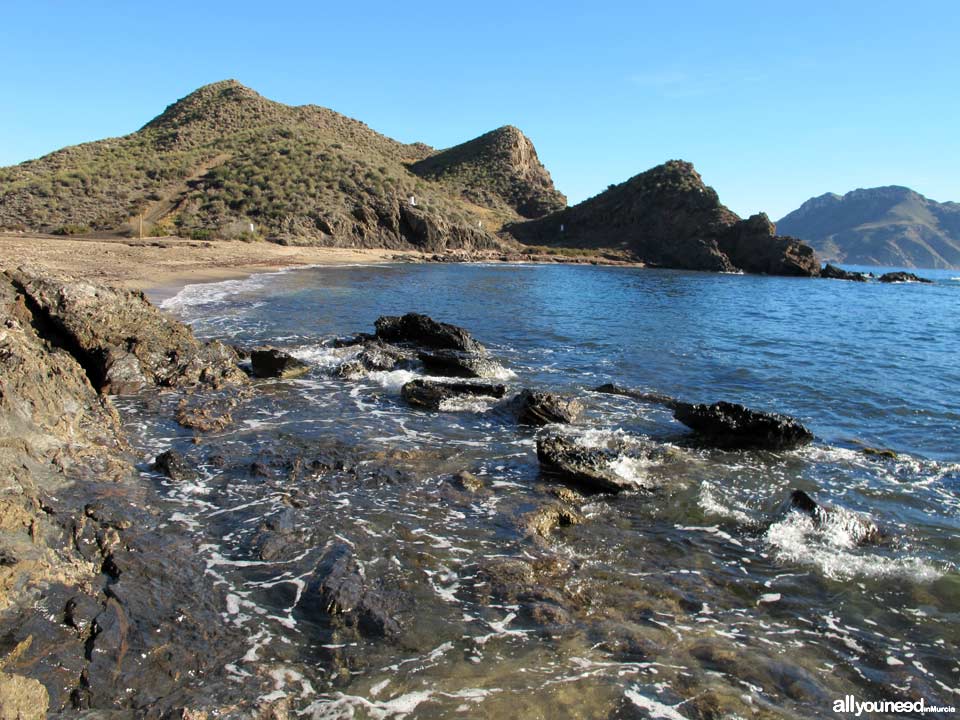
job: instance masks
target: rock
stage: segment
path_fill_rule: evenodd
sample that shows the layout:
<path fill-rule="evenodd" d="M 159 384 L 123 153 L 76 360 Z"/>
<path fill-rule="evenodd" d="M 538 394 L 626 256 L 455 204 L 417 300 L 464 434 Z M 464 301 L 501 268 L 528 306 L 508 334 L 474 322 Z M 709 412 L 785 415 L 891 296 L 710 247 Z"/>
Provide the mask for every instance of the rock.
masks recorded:
<path fill-rule="evenodd" d="M 402 397 L 413 406 L 433 410 L 440 410 L 443 401 L 468 396 L 501 398 L 507 393 L 504 385 L 485 383 L 451 382 L 441 382 L 418 379 L 406 383 L 401 389 Z"/>
<path fill-rule="evenodd" d="M 864 273 L 848 271 L 826 262 L 820 273 L 820 277 L 829 279 L 833 279 L 862 282 L 866 282 L 868 279 Z"/>
<path fill-rule="evenodd" d="M 268 347 L 255 349 L 251 353 L 252 372 L 254 376 L 260 378 L 279 378 L 290 379 L 305 375 L 310 369 L 310 365 L 278 349 Z"/>
<path fill-rule="evenodd" d="M 372 340 L 365 343 L 363 349 L 356 359 L 369 371 L 385 371 L 408 368 L 412 366 L 417 355 L 409 350 L 391 345 L 380 340 Z"/>
<path fill-rule="evenodd" d="M 581 447 L 571 440 L 560 436 L 544 436 L 537 439 L 537 455 L 542 469 L 547 472 L 556 474 L 568 480 L 582 485 L 595 492 L 617 492 L 636 488 L 634 483 L 616 473 L 610 466 L 617 459 L 617 455 L 606 449 Z"/>
<path fill-rule="evenodd" d="M 890 283 L 899 283 L 914 282 L 931 284 L 933 281 L 928 279 L 922 278 L 912 273 L 899 271 L 900 272 L 891 272 L 883 274 L 878 278 L 879 282 Z"/>
<path fill-rule="evenodd" d="M 56 346 L 66 349 L 83 368 L 95 389 L 105 393 L 133 392 L 143 386 L 182 387 L 203 384 L 215 387 L 246 382 L 246 376 L 239 368 L 237 355 L 231 348 L 217 341 L 205 343 L 196 340 L 187 326 L 163 314 L 149 302 L 141 292 L 117 289 L 68 277 L 52 278 L 33 268 L 21 267 L 5 276 L 23 296 L 35 327 Z"/>
<path fill-rule="evenodd" d="M 518 421 L 523 424 L 540 426 L 555 423 L 572 423 L 576 421 L 583 411 L 583 404 L 577 399 L 564 397 L 556 394 L 538 391 L 523 390 L 517 398 L 520 406 Z"/>
<path fill-rule="evenodd" d="M 153 464 L 153 469 L 162 473 L 171 479 L 177 482 L 181 482 L 195 479 L 196 475 L 192 468 L 188 465 L 182 455 L 175 450 L 171 449 L 158 455 Z"/>
<path fill-rule="evenodd" d="M 628 397 L 643 402 L 662 405 L 671 409 L 675 408 L 677 401 L 673 398 L 664 394 L 641 391 L 622 387 L 612 383 L 607 383 L 594 388 L 594 392 L 618 395 Z"/>
<path fill-rule="evenodd" d="M 80 635 L 85 637 L 95 618 L 103 609 L 102 604 L 89 595 L 79 594 L 70 599 L 64 607 L 64 622 L 78 631 Z"/>
<path fill-rule="evenodd" d="M 47 712 L 49 704 L 49 696 L 45 687 L 36 680 L 12 674 L 0 673 L 0 720 L 44 720 L 47 716 Z"/>
<path fill-rule="evenodd" d="M 381 340 L 392 343 L 405 343 L 426 348 L 457 350 L 478 355 L 486 354 L 485 348 L 461 327 L 436 321 L 425 315 L 414 313 L 409 313 L 401 317 L 393 316 L 379 317 L 375 323 L 376 335 Z"/>
<path fill-rule="evenodd" d="M 482 355 L 451 350 L 437 350 L 433 351 L 420 351 L 417 356 L 429 373 L 439 375 L 472 378 L 491 378 L 496 377 L 504 370 L 498 363 Z"/>
<path fill-rule="evenodd" d="M 834 507 L 818 503 L 805 492 L 797 489 L 791 493 L 789 504 L 790 508 L 801 512 L 812 518 L 816 527 L 822 529 L 828 527 L 848 534 L 856 544 L 861 545 L 879 542 L 883 536 L 880 530 L 873 520 L 860 514 L 841 508 Z"/>
<path fill-rule="evenodd" d="M 549 537 L 556 528 L 579 524 L 585 520 L 582 514 L 574 508 L 562 502 L 552 502 L 526 514 L 521 518 L 520 527 L 528 534 L 545 538 Z"/>
<path fill-rule="evenodd" d="M 364 377 L 367 373 L 367 369 L 360 360 L 354 359 L 346 362 L 338 366 L 335 371 L 336 375 L 341 378 L 347 380 L 356 380 Z"/>
<path fill-rule="evenodd" d="M 898 459 L 898 454 L 894 451 L 890 449 L 865 446 L 861 448 L 860 452 L 866 456 L 894 460 Z"/>
<path fill-rule="evenodd" d="M 214 432 L 222 430 L 232 423 L 232 411 L 238 403 L 237 398 L 207 398 L 200 396 L 183 397 L 178 403 L 174 419 L 183 427 L 204 432 Z"/>
<path fill-rule="evenodd" d="M 674 410 L 674 418 L 694 430 L 696 434 L 711 444 L 723 448 L 752 448 L 772 450 L 790 449 L 811 442 L 814 436 L 798 420 L 785 415 L 755 411 L 735 403 L 719 402 L 712 405 L 677 403 Z"/>
<path fill-rule="evenodd" d="M 474 493 L 479 492 L 485 489 L 484 482 L 477 476 L 467 471 L 461 471 L 454 476 L 454 480 L 460 488 L 468 492 Z"/>

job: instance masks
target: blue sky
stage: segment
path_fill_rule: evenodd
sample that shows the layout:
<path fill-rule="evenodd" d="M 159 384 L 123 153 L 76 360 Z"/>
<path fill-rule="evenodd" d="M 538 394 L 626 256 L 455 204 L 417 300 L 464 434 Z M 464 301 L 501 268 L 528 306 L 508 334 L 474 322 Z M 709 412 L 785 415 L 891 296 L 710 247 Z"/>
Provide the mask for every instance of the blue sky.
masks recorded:
<path fill-rule="evenodd" d="M 530 136 L 558 186 L 574 203 L 670 158 L 689 159 L 732 209 L 743 215 L 765 209 L 775 220 L 813 195 L 887 184 L 907 185 L 939 201 L 960 199 L 960 2 L 747 2 L 511 3 L 217 2 L 111 3 L 5 2 L 0 32 L 0 165 L 14 164 L 67 145 L 132 132 L 195 87 L 231 76 L 275 101 L 328 106 L 399 140 L 447 147 L 504 124 L 517 125 Z"/>

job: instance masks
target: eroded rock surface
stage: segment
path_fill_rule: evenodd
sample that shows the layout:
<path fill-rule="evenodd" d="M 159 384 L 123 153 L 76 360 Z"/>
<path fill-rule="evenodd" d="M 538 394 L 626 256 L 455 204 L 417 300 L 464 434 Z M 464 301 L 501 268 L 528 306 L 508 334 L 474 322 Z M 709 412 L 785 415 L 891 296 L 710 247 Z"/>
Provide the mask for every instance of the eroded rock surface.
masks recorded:
<path fill-rule="evenodd" d="M 796 419 L 785 415 L 752 410 L 742 405 L 728 402 L 719 402 L 711 405 L 682 403 L 677 403 L 673 413 L 675 418 L 695 431 L 697 435 L 708 443 L 722 448 L 752 448 L 774 450 L 788 449 L 809 443 L 813 440 L 813 434 Z"/>

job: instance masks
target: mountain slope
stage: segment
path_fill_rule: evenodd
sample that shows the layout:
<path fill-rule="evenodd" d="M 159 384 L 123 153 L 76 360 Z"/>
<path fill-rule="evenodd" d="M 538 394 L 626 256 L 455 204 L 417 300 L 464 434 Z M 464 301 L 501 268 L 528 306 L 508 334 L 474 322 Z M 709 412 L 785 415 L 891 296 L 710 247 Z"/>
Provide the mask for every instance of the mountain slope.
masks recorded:
<path fill-rule="evenodd" d="M 828 260 L 853 264 L 938 268 L 947 267 L 960 267 L 960 204 L 952 202 L 940 203 L 933 201 L 906 187 L 888 186 L 868 189 L 860 189 L 841 195 L 829 193 L 811 199 L 779 221 L 778 228 L 807 241 Z"/>
<path fill-rule="evenodd" d="M 644 262 L 665 267 L 701 270 L 732 271 L 792 275 L 815 275 L 819 273 L 819 264 L 810 248 L 793 238 L 776 236 L 774 227 L 763 213 L 744 221 L 720 203 L 716 192 L 705 184 L 691 163 L 670 161 L 627 180 L 575 206 L 542 218 L 509 225 L 505 229 L 518 239 L 526 243 L 625 250 Z"/>
<path fill-rule="evenodd" d="M 418 176 L 407 168 L 435 153 L 423 143 L 402 144 L 375 132 L 361 122 L 317 106 L 292 107 L 271 101 L 233 80 L 207 85 L 177 102 L 138 131 L 126 136 L 70 147 L 14 167 L 0 169 L 0 227 L 69 232 L 128 230 L 142 212 L 156 234 L 175 233 L 197 237 L 238 237 L 261 234 L 285 242 L 374 247 L 414 247 L 434 251 L 450 247 L 469 249 L 498 248 L 505 242 L 480 225 L 494 210 L 504 222 L 521 218 L 511 205 L 514 199 L 553 190 L 551 183 L 533 175 L 528 188 L 524 177 L 514 177 L 509 187 L 482 183 L 483 157 L 475 161 L 475 193 L 469 202 L 447 184 Z M 498 164 L 486 173 L 496 177 L 502 168 Z"/>

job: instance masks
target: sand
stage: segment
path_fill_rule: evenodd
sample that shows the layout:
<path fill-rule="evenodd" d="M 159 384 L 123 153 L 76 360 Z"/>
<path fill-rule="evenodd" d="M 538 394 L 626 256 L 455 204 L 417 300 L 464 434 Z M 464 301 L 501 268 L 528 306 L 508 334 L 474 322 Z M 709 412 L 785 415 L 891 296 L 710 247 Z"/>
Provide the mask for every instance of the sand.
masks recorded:
<path fill-rule="evenodd" d="M 51 271 L 78 276 L 105 283 L 144 291 L 155 303 L 175 294 L 187 284 L 242 278 L 254 273 L 306 265 L 367 264 L 419 259 L 421 254 L 407 251 L 312 247 L 288 247 L 265 242 L 217 241 L 197 241 L 171 237 L 139 240 L 120 238 L 70 238 L 54 236 L 0 233 L 0 270 L 26 264 L 43 266 Z"/>

